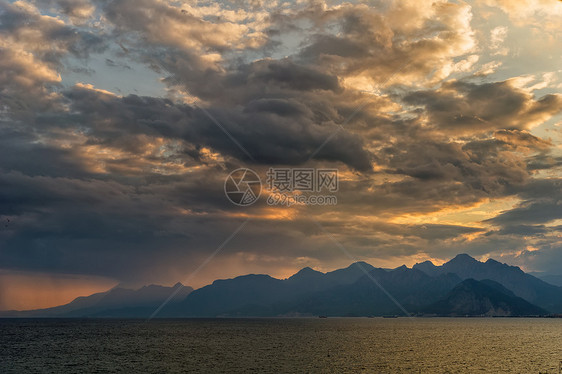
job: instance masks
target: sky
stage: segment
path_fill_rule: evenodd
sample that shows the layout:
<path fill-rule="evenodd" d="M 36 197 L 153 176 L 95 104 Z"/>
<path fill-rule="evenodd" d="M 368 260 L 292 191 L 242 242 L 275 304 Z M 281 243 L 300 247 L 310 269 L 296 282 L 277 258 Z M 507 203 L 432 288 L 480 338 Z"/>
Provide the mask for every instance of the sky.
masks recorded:
<path fill-rule="evenodd" d="M 177 1 L 157 0 L 0 0 L 0 310 L 49 307 L 118 285 L 173 284 L 179 281 L 194 287 L 243 274 L 260 273 L 285 278 L 306 266 L 327 272 L 359 260 L 389 268 L 430 260 L 439 265 L 462 252 L 480 259 L 492 258 L 532 271 L 561 275 L 562 261 L 562 2 L 553 0 L 488 0 L 456 1 L 382 0 L 378 1 L 282 0 Z M 265 180 L 269 169 L 305 168 L 338 170 L 337 205 L 269 205 Z M 264 183 L 259 200 L 247 207 L 233 204 L 225 193 L 225 179 L 238 168 L 252 169 Z"/>

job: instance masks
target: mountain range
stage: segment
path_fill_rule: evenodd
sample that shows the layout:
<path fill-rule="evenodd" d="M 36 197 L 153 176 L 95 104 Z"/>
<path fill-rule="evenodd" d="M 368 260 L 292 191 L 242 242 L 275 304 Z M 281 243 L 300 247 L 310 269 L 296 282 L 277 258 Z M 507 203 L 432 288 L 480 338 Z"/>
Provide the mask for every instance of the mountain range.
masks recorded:
<path fill-rule="evenodd" d="M 267 275 L 250 274 L 230 279 L 216 280 L 211 284 L 195 290 L 179 283 L 172 287 L 151 285 L 135 290 L 117 287 L 105 292 L 78 298 L 68 304 L 52 308 L 28 311 L 10 311 L 0 312 L 0 317 L 90 317 L 147 318 L 169 298 L 174 295 L 159 311 L 157 317 L 247 317 L 310 316 L 378 316 L 393 315 L 458 316 L 536 316 L 562 313 L 562 288 L 545 282 L 515 267 L 492 260 L 481 262 L 465 254 L 461 254 L 439 267 L 428 261 L 416 264 L 411 268 L 404 266 L 393 269 L 376 268 L 364 262 L 356 262 L 346 268 L 324 273 L 306 267 L 287 279 L 277 279 Z"/>

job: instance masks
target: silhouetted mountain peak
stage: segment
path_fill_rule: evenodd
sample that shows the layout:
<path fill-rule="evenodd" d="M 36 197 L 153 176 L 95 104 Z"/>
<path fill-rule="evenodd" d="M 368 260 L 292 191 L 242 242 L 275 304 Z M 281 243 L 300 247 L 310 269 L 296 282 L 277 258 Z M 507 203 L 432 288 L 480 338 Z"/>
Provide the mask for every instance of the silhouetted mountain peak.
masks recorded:
<path fill-rule="evenodd" d="M 305 267 L 299 271 L 289 278 L 289 279 L 294 278 L 298 278 L 314 276 L 320 276 L 324 275 L 323 273 L 315 270 L 309 267 Z"/>
<path fill-rule="evenodd" d="M 346 268 L 336 270 L 325 274 L 327 279 L 333 282 L 341 284 L 350 284 L 356 282 L 360 278 L 364 276 L 368 273 L 375 269 L 373 266 L 365 262 L 355 262 L 350 265 Z"/>
<path fill-rule="evenodd" d="M 413 269 L 409 269 L 406 265 L 403 265 L 391 270 L 392 272 L 403 273 L 411 270 Z"/>
<path fill-rule="evenodd" d="M 511 266 L 507 264 L 499 262 L 495 260 L 490 258 L 485 263 L 488 267 L 508 269 L 510 268 L 513 269 L 520 270 L 520 268 L 516 266 Z"/>
<path fill-rule="evenodd" d="M 368 271 L 374 268 L 374 267 L 366 262 L 362 261 L 358 261 L 353 263 L 346 269 L 354 268 L 363 269 Z"/>
<path fill-rule="evenodd" d="M 434 263 L 428 260 L 425 261 L 420 263 L 416 263 L 414 266 L 414 267 L 417 266 L 421 266 L 436 267 L 436 265 L 432 264 Z"/>
<path fill-rule="evenodd" d="M 212 285 L 226 285 L 224 284 L 230 285 L 234 284 L 239 285 L 251 285 L 257 282 L 262 282 L 271 283 L 280 282 L 282 281 L 265 274 L 248 274 L 246 275 L 238 276 L 234 278 L 228 279 L 220 279 L 213 281 Z M 209 287 L 208 285 L 204 287 Z"/>
<path fill-rule="evenodd" d="M 473 264 L 480 263 L 480 262 L 469 255 L 467 254 L 458 254 L 458 255 L 448 262 L 446 264 L 462 265 L 467 264 Z"/>
<path fill-rule="evenodd" d="M 521 273 L 523 273 L 523 271 L 517 266 L 513 266 L 503 263 L 502 263 L 490 258 L 484 263 L 488 266 L 491 267 L 507 269 L 512 269 L 517 271 Z"/>
<path fill-rule="evenodd" d="M 438 275 L 440 267 L 439 267 L 435 265 L 430 261 L 425 261 L 421 263 L 416 263 L 412 268 L 423 272 L 428 275 L 433 276 Z"/>
<path fill-rule="evenodd" d="M 301 273 L 315 272 L 312 268 L 307 266 L 307 267 L 302 268 L 299 272 L 296 273 L 300 273 L 303 272 Z"/>

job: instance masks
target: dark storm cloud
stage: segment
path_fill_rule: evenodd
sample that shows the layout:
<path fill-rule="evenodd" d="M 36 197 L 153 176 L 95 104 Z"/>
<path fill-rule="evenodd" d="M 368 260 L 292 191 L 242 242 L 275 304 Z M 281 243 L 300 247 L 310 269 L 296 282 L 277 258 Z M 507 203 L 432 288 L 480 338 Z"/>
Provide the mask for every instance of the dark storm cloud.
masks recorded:
<path fill-rule="evenodd" d="M 122 98 L 100 93 L 86 88 L 76 87 L 65 95 L 70 99 L 74 114 L 73 120 L 91 129 L 92 142 L 126 149 L 134 152 L 135 143 L 133 134 L 141 134 L 183 140 L 190 144 L 198 145 L 202 144 L 210 146 L 224 154 L 245 160 L 246 157 L 241 150 L 205 112 L 195 107 L 175 103 L 165 99 L 142 97 L 132 95 Z M 206 108 L 220 123 L 259 163 L 296 165 L 304 162 L 329 137 L 338 130 L 334 123 L 318 124 L 313 112 L 301 104 L 297 107 L 296 100 L 262 99 L 249 102 L 247 108 L 216 108 L 212 107 Z M 322 149 L 317 158 L 333 161 L 340 161 L 358 170 L 366 171 L 370 170 L 370 156 L 359 136 L 345 132 L 340 132 Z M 288 110 L 292 115 L 288 116 Z"/>
<path fill-rule="evenodd" d="M 82 164 L 76 160 L 72 151 L 46 145 L 38 141 L 38 137 L 31 135 L 29 129 L 23 129 L 15 123 L 13 127 L 4 127 L 0 124 L 0 158 L 2 161 L 0 164 L 0 172 L 21 171 L 28 175 L 34 176 L 45 175 L 57 177 L 70 175 L 74 177 L 82 177 L 91 176 L 91 174 L 85 171 Z"/>
<path fill-rule="evenodd" d="M 450 58 L 470 45 L 471 36 L 464 33 L 466 26 L 466 9 L 462 7 L 438 7 L 426 10 L 431 16 L 418 16 L 414 6 L 408 5 L 408 10 L 423 27 L 416 29 L 403 27 L 399 13 L 393 14 L 394 19 L 383 19 L 382 10 L 361 5 L 347 5 L 337 10 L 324 10 L 311 3 L 288 19 L 274 11 L 268 21 L 273 24 L 297 22 L 307 19 L 312 22 L 312 29 L 306 31 L 316 36 L 306 41 L 299 54 L 279 60 L 269 58 L 241 64 L 236 58 L 225 61 L 226 71 L 204 59 L 200 54 L 223 49 L 229 38 L 251 26 L 258 35 L 260 26 L 243 25 L 239 28 L 228 22 L 209 23 L 201 21 L 188 11 L 149 1 L 107 2 L 103 9 L 107 17 L 117 26 L 115 32 L 133 43 L 130 51 L 151 64 L 156 70 L 171 74 L 166 81 L 171 86 L 185 87 L 192 94 L 206 101 L 211 112 L 248 151 L 256 160 L 266 163 L 285 163 L 293 165 L 304 162 L 337 129 L 336 125 L 344 122 L 353 111 L 349 104 L 355 93 L 347 92 L 337 78 L 343 74 L 364 72 L 377 80 L 395 70 L 397 60 L 414 60 L 408 74 L 422 76 L 434 68 L 433 62 Z M 369 171 L 372 156 L 363 143 L 362 137 L 342 131 L 314 157 L 321 160 L 339 161 L 363 172 Z M 190 131 L 191 140 L 209 144 L 219 151 L 245 159 L 244 154 L 213 126 L 207 126 L 201 131 Z M 297 101 L 306 108 L 299 117 L 293 116 L 289 122 L 276 109 L 287 110 L 270 104 L 268 112 L 261 101 L 259 112 L 255 110 L 257 100 Z M 323 56 L 328 56 L 330 33 L 333 28 L 341 30 L 340 44 L 355 45 L 342 50 L 347 60 L 326 62 Z M 261 43 L 256 35 L 255 39 L 241 38 L 240 44 L 228 46 L 234 50 L 241 48 L 251 49 Z M 411 33 L 425 42 L 407 44 Z M 395 45 L 392 37 L 395 32 L 403 43 L 399 46 Z M 301 27 L 278 27 L 281 33 Z M 208 120 L 201 118 L 196 123 L 211 124 Z M 161 54 L 155 52 L 163 46 L 168 46 Z M 141 48 L 147 44 L 154 45 L 153 49 Z M 224 33 L 229 34 L 225 39 L 217 38 Z M 346 66 L 343 71 L 335 66 Z"/>
<path fill-rule="evenodd" d="M 403 98 L 406 103 L 423 107 L 429 116 L 430 124 L 440 130 L 453 134 L 468 135 L 501 129 L 507 129 L 497 134 L 514 139 L 514 133 L 509 131 L 527 129 L 538 121 L 541 122 L 562 111 L 562 95 L 547 95 L 541 98 L 537 99 L 530 94 L 516 87 L 509 81 L 480 84 L 461 82 L 445 83 L 439 90 L 423 91 L 408 94 Z M 524 140 L 519 134 L 519 140 Z M 528 135 L 526 140 L 531 139 Z"/>
<path fill-rule="evenodd" d="M 323 55 L 326 56 L 336 56 L 346 58 L 364 58 L 370 55 L 366 46 L 356 41 L 344 37 L 340 37 L 333 35 L 325 35 L 319 34 L 312 37 L 312 44 L 302 50 L 300 57 L 306 60 L 311 60 Z"/>
<path fill-rule="evenodd" d="M 523 156 L 513 152 L 511 145 L 492 139 L 463 142 L 452 142 L 437 135 L 422 131 L 414 132 L 409 136 L 388 127 L 387 134 L 396 140 L 390 146 L 382 140 L 380 149 L 374 153 L 377 164 L 383 169 L 375 175 L 374 182 L 341 184 L 341 201 L 361 211 L 377 212 L 381 211 L 400 212 L 430 211 L 453 205 L 470 205 L 487 198 L 497 198 L 516 194 L 515 187 L 523 185 L 532 178 Z"/>
<path fill-rule="evenodd" d="M 531 170 L 543 170 L 554 169 L 558 168 L 562 166 L 562 157 L 558 156 L 558 157 L 545 152 L 546 153 L 541 153 L 528 158 L 528 168 Z"/>
<path fill-rule="evenodd" d="M 249 82 L 256 84 L 268 84 L 279 87 L 297 91 L 325 90 L 336 91 L 341 90 L 339 86 L 337 77 L 325 74 L 313 68 L 298 65 L 288 60 L 281 61 L 265 61 L 255 64 L 251 70 L 250 77 L 255 82 Z"/>
<path fill-rule="evenodd" d="M 539 138 L 525 131 L 511 130 L 507 130 L 499 130 L 494 133 L 494 138 L 511 145 L 515 147 L 521 147 L 526 148 L 530 150 L 546 150 L 551 148 L 553 144 L 549 141 Z"/>
<path fill-rule="evenodd" d="M 543 225 L 511 225 L 513 226 L 508 226 L 496 232 L 490 232 L 486 234 L 489 235 L 496 234 L 501 235 L 506 235 L 529 236 L 533 236 L 538 237 L 547 233 L 552 230 Z M 560 230 L 560 226 L 556 229 Z"/>
<path fill-rule="evenodd" d="M 420 180 L 441 180 L 462 182 L 470 188 L 492 192 L 505 183 L 519 183 L 524 181 L 527 175 L 524 164 L 510 159 L 504 159 L 500 157 L 501 148 L 494 143 L 490 144 L 486 142 L 478 141 L 471 142 L 463 145 L 459 143 L 438 142 L 427 138 L 418 140 L 408 139 L 404 142 L 386 150 L 388 163 L 392 172 L 410 176 Z"/>
<path fill-rule="evenodd" d="M 535 180 L 520 189 L 518 194 L 524 201 L 513 209 L 502 213 L 488 221 L 494 224 L 504 226 L 523 224 L 544 224 L 558 219 L 562 219 L 562 180 L 555 178 L 543 180 Z"/>
<path fill-rule="evenodd" d="M 221 211 L 233 209 L 224 196 L 222 189 L 224 172 L 207 170 L 189 178 L 167 177 L 159 176 L 148 183 L 150 178 L 117 181 L 86 178 L 30 176 L 17 172 L 3 172 L 0 176 L 2 191 L 0 198 L 0 215 L 9 217 L 14 224 L 0 233 L 3 243 L 0 260 L 4 267 L 62 272 L 77 272 L 87 274 L 101 274 L 122 279 L 140 278 L 152 267 L 164 266 L 175 256 L 182 258 L 187 254 L 198 256 L 208 252 L 209 237 L 226 238 L 235 229 L 236 221 L 222 216 Z M 166 274 L 162 269 L 153 269 L 154 274 Z"/>
<path fill-rule="evenodd" d="M 457 237 L 463 234 L 482 232 L 482 229 L 472 227 L 456 225 L 434 224 L 394 224 L 382 222 L 368 223 L 355 222 L 351 221 L 346 224 L 344 223 L 339 229 L 329 223 L 325 223 L 326 227 L 331 227 L 336 232 L 342 234 L 347 231 L 358 236 L 364 235 L 366 231 L 372 234 L 378 232 L 390 235 L 393 237 L 412 238 L 416 238 L 432 241 L 444 240 Z"/>

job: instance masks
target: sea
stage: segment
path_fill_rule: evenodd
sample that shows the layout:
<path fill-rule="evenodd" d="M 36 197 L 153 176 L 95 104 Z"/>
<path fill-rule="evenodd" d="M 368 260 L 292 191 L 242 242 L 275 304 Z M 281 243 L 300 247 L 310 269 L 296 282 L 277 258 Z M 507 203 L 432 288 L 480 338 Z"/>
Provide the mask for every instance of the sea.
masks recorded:
<path fill-rule="evenodd" d="M 249 319 L 157 319 L 150 320 L 80 319 L 0 319 L 0 373 L 339 373 L 560 373 L 562 357 L 562 319 L 523 318 L 305 318 Z"/>

